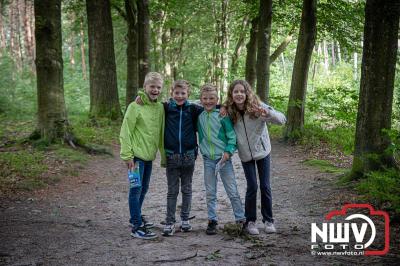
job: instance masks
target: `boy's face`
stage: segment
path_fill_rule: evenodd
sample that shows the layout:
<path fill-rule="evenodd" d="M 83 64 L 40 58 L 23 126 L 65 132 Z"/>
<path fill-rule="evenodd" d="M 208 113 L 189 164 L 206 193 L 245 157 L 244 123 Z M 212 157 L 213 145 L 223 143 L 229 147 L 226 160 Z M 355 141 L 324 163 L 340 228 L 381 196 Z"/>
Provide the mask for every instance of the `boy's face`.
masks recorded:
<path fill-rule="evenodd" d="M 175 101 L 176 101 L 177 105 L 183 105 L 188 98 L 189 94 L 188 92 L 188 88 L 186 87 L 177 87 L 173 89 L 172 96 Z"/>
<path fill-rule="evenodd" d="M 206 111 L 210 111 L 214 109 L 216 106 L 218 102 L 218 97 L 215 92 L 203 92 L 200 99 L 203 106 Z"/>
<path fill-rule="evenodd" d="M 144 90 L 145 92 L 152 101 L 156 101 L 161 92 L 162 86 L 163 85 L 161 81 L 157 80 L 151 80 L 153 81 L 149 81 L 145 86 Z"/>

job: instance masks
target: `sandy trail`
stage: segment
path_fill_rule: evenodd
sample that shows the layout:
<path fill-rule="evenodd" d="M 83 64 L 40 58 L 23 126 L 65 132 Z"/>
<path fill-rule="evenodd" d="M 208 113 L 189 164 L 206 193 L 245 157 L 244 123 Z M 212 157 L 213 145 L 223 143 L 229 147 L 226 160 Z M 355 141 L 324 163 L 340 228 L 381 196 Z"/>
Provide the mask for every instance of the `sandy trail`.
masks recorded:
<path fill-rule="evenodd" d="M 172 237 L 161 237 L 162 226 L 160 223 L 165 219 L 165 211 L 167 187 L 166 183 L 165 170 L 159 167 L 159 159 L 154 163 L 150 189 L 145 202 L 144 213 L 157 224 L 155 230 L 159 236 L 157 240 L 149 241 L 131 238 L 128 223 L 128 207 L 127 200 L 128 186 L 125 174 L 125 167 L 118 157 L 95 157 L 80 173 L 78 177 L 66 177 L 58 184 L 48 189 L 10 199 L 2 199 L 0 206 L 0 264 L 9 265 L 131 265 L 135 264 L 200 265 L 208 264 L 215 265 L 285 265 L 394 264 L 400 261 L 398 235 L 398 230 L 392 229 L 393 242 L 390 254 L 382 257 L 314 256 L 310 255 L 310 223 L 321 222 L 325 214 L 331 210 L 338 209 L 345 203 L 354 199 L 354 195 L 346 189 L 338 188 L 334 185 L 335 176 L 304 166 L 301 162 L 307 157 L 297 149 L 273 140 L 272 165 L 272 184 L 274 216 L 278 233 L 269 236 L 263 233 L 260 218 L 258 222 L 261 233 L 259 239 L 253 241 L 230 237 L 221 231 L 215 236 L 206 235 L 207 216 L 203 178 L 203 161 L 198 157 L 194 175 L 192 213 L 196 218 L 192 221 L 193 231 L 189 233 L 178 232 Z M 230 204 L 221 182 L 218 182 L 218 212 L 221 230 L 225 223 L 234 221 Z M 237 155 L 234 155 L 234 164 L 242 200 L 244 199 L 246 185 L 242 168 Z M 119 147 L 115 147 L 116 154 Z"/>

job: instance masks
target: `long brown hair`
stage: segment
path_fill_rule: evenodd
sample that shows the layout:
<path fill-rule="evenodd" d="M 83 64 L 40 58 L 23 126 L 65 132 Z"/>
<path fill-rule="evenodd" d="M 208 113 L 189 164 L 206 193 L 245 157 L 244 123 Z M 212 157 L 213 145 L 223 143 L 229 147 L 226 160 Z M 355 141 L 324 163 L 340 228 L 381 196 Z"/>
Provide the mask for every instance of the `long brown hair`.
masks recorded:
<path fill-rule="evenodd" d="M 244 103 L 244 110 L 246 114 L 249 114 L 250 118 L 254 119 L 258 117 L 258 114 L 255 112 L 254 107 L 258 107 L 260 106 L 260 102 L 257 95 L 254 93 L 250 85 L 247 81 L 243 80 L 235 80 L 229 86 L 227 98 L 224 105 L 227 109 L 229 115 L 233 122 L 233 124 L 237 122 L 240 115 L 238 107 L 236 105 L 233 100 L 232 92 L 236 85 L 241 85 L 245 88 L 246 99 Z"/>

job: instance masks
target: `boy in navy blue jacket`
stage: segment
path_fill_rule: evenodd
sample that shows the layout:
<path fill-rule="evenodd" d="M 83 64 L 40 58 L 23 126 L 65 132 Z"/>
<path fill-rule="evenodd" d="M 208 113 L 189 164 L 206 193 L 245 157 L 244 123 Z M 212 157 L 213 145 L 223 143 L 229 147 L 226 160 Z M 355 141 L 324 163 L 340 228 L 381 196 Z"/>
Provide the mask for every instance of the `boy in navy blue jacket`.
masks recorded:
<path fill-rule="evenodd" d="M 173 83 L 171 90 L 172 97 L 168 102 L 164 104 L 166 119 L 164 137 L 164 146 L 167 160 L 166 171 L 168 186 L 166 224 L 163 231 L 163 236 L 170 236 L 174 234 L 175 230 L 175 216 L 177 199 L 179 192 L 179 184 L 180 182 L 182 195 L 181 222 L 180 230 L 184 232 L 188 232 L 192 230 L 189 220 L 189 215 L 191 207 L 192 191 L 192 178 L 194 170 L 195 160 L 197 156 L 197 143 L 196 130 L 197 118 L 203 110 L 201 106 L 189 103 L 187 100 L 190 93 L 190 84 L 184 80 L 178 80 Z"/>

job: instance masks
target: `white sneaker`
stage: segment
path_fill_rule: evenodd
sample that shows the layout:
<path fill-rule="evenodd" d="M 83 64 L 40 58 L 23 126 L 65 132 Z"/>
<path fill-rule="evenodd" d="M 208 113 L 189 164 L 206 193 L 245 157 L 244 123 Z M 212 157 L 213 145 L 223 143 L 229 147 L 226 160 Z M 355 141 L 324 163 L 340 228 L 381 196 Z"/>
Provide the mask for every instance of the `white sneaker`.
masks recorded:
<path fill-rule="evenodd" d="M 246 227 L 247 232 L 251 235 L 259 235 L 259 231 L 255 223 L 256 222 L 251 221 L 249 222 L 248 223 Z"/>
<path fill-rule="evenodd" d="M 163 236 L 172 236 L 175 232 L 175 225 L 173 224 L 169 224 L 165 225 L 165 226 L 163 230 Z"/>
<path fill-rule="evenodd" d="M 266 233 L 276 233 L 276 227 L 275 229 L 274 223 L 269 222 L 265 222 L 265 225 L 264 223 Z"/>

